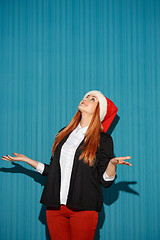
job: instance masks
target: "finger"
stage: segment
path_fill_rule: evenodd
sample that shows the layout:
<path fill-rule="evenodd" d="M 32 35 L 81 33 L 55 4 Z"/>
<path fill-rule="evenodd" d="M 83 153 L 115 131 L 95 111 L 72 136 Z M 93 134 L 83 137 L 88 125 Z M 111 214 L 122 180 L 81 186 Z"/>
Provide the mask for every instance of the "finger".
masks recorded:
<path fill-rule="evenodd" d="M 122 164 L 127 165 L 128 165 L 132 166 L 133 165 L 128 162 L 124 162 L 126 161 L 122 162 Z"/>
<path fill-rule="evenodd" d="M 121 160 L 130 159 L 131 157 L 132 156 L 127 156 L 125 157 L 117 157 L 114 159 Z"/>
<path fill-rule="evenodd" d="M 0 159 L 7 161 L 11 161 L 3 158 L 2 158 Z"/>
<path fill-rule="evenodd" d="M 127 156 L 125 157 L 121 157 L 119 158 L 126 159 L 130 159 L 131 157 L 132 156 Z"/>
<path fill-rule="evenodd" d="M 15 153 L 15 152 L 12 154 L 17 155 L 21 155 L 19 153 Z"/>
<path fill-rule="evenodd" d="M 4 156 L 3 155 L 1 159 L 3 160 L 10 161 L 10 159 L 8 157 Z"/>
<path fill-rule="evenodd" d="M 117 164 L 121 164 L 131 165 L 133 164 L 130 164 L 130 163 L 123 160 L 116 160 Z"/>
<path fill-rule="evenodd" d="M 8 154 L 6 154 L 10 160 L 13 160 L 14 158 Z"/>
<path fill-rule="evenodd" d="M 6 155 L 3 155 L 3 157 L 9 159 L 8 155 L 7 154 Z M 7 156 L 6 155 L 7 155 Z"/>

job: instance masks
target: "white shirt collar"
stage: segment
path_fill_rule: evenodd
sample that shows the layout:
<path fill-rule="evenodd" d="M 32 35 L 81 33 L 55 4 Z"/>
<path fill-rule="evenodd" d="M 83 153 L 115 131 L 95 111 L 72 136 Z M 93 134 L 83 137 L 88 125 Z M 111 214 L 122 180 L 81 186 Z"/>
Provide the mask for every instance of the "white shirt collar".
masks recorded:
<path fill-rule="evenodd" d="M 80 124 L 80 122 L 75 130 L 76 130 L 76 132 L 80 131 L 84 136 L 86 132 L 89 126 L 89 125 L 85 127 L 82 128 Z"/>

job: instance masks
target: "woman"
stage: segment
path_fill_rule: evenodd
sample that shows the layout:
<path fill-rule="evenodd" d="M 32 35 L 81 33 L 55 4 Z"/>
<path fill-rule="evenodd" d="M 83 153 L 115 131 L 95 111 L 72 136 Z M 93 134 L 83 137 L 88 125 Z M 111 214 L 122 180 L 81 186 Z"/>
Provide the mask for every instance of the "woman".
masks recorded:
<path fill-rule="evenodd" d="M 13 161 L 23 161 L 29 164 L 44 176 L 47 176 L 47 180 L 41 198 L 40 202 L 47 206 L 46 213 L 48 227 L 51 239 L 58 240 L 64 239 L 67 240 L 89 240 L 94 239 L 95 232 L 98 220 L 98 212 L 101 211 L 103 200 L 101 186 L 108 187 L 114 182 L 117 164 L 133 166 L 124 160 L 131 158 L 130 156 L 113 158 L 113 141 L 111 136 L 106 133 L 118 110 L 118 109 L 111 100 L 107 98 L 99 91 L 94 90 L 85 94 L 83 99 L 78 106 L 78 110 L 68 126 L 60 130 L 56 137 L 52 147 L 52 155 L 50 160 L 50 164 L 44 164 L 31 159 L 21 154 L 13 153 L 16 157 L 12 157 L 9 155 L 3 156 L 2 160 Z"/>

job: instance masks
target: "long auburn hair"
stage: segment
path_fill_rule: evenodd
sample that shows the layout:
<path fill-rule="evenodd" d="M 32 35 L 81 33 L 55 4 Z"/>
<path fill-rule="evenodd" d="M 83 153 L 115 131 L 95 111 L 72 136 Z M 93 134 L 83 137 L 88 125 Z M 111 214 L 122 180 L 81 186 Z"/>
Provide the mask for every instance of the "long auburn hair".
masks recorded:
<path fill-rule="evenodd" d="M 89 163 L 89 166 L 93 166 L 95 161 L 95 156 L 97 149 L 97 147 L 99 147 L 100 138 L 100 134 L 103 130 L 103 127 L 101 123 L 99 114 L 100 110 L 99 105 L 99 101 L 94 112 L 90 123 L 84 137 L 84 144 L 79 148 L 83 149 L 83 150 L 79 158 L 79 160 L 83 159 L 84 163 Z M 59 143 L 63 138 L 77 127 L 81 119 L 81 114 L 80 110 L 78 110 L 68 125 L 61 131 L 57 134 L 54 142 L 52 146 L 52 154 L 54 157 L 54 153 L 56 148 Z"/>

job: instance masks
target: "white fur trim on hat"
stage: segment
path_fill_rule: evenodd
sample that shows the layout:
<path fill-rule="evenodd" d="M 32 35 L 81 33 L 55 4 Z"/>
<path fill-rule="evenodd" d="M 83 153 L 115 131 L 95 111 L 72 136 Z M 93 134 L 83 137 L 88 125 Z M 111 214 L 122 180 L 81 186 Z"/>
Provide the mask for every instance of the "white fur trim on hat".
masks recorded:
<path fill-rule="evenodd" d="M 88 91 L 90 92 L 86 93 L 84 97 L 85 97 L 90 94 L 94 95 L 98 98 L 100 109 L 100 118 L 101 122 L 102 122 L 107 112 L 107 100 L 105 96 L 99 91 L 95 90 L 91 91 Z"/>

